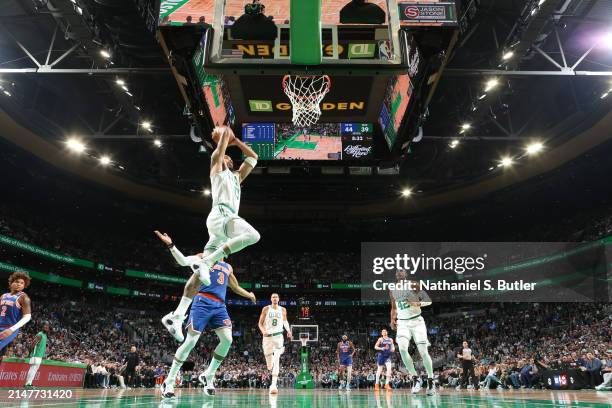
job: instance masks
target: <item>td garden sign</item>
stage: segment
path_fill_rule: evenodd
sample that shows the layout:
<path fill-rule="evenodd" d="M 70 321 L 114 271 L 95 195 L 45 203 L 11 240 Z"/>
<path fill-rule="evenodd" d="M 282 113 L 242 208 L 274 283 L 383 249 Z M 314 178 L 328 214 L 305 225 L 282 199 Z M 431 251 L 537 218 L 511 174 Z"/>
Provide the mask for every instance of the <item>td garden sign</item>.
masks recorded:
<path fill-rule="evenodd" d="M 275 103 L 269 100 L 249 100 L 249 107 L 252 112 L 265 112 L 284 111 L 288 111 L 292 109 L 292 104 L 285 102 L 281 102 Z M 365 101 L 358 101 L 356 102 L 323 102 L 319 105 L 322 111 L 365 111 Z"/>

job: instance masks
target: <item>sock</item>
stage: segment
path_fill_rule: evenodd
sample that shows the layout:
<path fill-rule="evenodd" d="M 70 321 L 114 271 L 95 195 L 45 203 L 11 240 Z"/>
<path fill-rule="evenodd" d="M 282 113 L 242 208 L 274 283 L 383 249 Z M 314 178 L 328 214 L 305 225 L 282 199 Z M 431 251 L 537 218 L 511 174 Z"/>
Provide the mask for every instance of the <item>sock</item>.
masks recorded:
<path fill-rule="evenodd" d="M 422 358 L 423 364 L 425 368 L 427 375 L 428 378 L 433 378 L 433 363 L 431 357 L 428 352 L 428 348 L 427 344 L 419 344 L 418 343 L 417 348 Z"/>
<path fill-rule="evenodd" d="M 218 359 L 219 357 L 214 354 L 209 365 L 205 371 L 204 373 L 207 379 L 214 377 L 215 374 L 217 370 L 221 364 L 223 360 L 222 359 Z"/>
<path fill-rule="evenodd" d="M 352 378 L 352 366 L 348 366 L 347 368 L 347 372 L 346 376 L 347 386 L 351 386 L 350 385 Z"/>
<path fill-rule="evenodd" d="M 380 384 L 380 377 L 381 373 L 377 371 L 376 376 L 376 380 L 375 384 L 378 384 L 376 385 Z"/>
<path fill-rule="evenodd" d="M 183 362 L 179 362 L 178 360 L 174 359 L 165 382 L 167 388 L 174 389 L 174 387 L 177 375 L 181 368 L 183 364 Z"/>
<path fill-rule="evenodd" d="M 183 296 L 181 299 L 179 304 L 174 313 L 178 315 L 183 316 L 185 315 L 192 301 L 192 298 L 190 298 Z"/>

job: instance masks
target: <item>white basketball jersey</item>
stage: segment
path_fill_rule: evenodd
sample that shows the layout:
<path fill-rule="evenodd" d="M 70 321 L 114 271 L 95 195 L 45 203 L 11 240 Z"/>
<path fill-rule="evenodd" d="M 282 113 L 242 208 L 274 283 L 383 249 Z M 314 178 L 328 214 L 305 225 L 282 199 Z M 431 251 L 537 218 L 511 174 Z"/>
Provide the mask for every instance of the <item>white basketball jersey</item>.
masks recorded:
<path fill-rule="evenodd" d="M 268 334 L 272 334 L 282 332 L 284 323 L 283 318 L 283 309 L 280 305 L 275 309 L 270 305 L 267 310 L 264 325 L 265 329 Z"/>
<path fill-rule="evenodd" d="M 241 189 L 239 175 L 228 169 L 211 175 L 211 190 L 213 201 L 213 206 L 221 205 L 228 208 L 232 213 L 237 214 L 240 206 Z"/>
<path fill-rule="evenodd" d="M 421 308 L 419 307 L 411 306 L 408 301 L 403 300 L 397 301 L 396 299 L 397 315 L 397 320 L 405 320 L 410 319 L 421 314 Z"/>

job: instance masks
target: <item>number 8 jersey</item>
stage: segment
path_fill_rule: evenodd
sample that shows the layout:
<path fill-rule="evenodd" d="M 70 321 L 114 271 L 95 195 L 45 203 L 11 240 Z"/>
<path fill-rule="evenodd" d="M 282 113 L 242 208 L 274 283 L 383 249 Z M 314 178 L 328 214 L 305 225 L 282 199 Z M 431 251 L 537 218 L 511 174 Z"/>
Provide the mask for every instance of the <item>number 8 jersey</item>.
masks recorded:
<path fill-rule="evenodd" d="M 269 336 L 278 333 L 282 333 L 284 329 L 283 326 L 284 323 L 283 318 L 283 308 L 279 305 L 275 310 L 270 304 L 267 311 L 264 323 L 264 327 Z"/>

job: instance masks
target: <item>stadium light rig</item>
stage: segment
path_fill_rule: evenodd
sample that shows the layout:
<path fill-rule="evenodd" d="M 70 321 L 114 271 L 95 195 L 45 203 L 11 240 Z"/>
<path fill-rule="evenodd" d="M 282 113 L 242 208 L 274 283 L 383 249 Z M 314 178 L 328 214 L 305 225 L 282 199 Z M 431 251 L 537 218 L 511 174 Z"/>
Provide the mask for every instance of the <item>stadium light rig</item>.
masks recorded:
<path fill-rule="evenodd" d="M 102 166 L 109 166 L 107 165 L 111 164 L 111 158 L 108 156 L 103 156 L 99 158 L 99 161 Z"/>
<path fill-rule="evenodd" d="M 495 79 L 489 79 L 491 80 L 487 81 L 484 91 L 487 92 L 493 89 L 499 85 L 499 83 L 498 79 L 494 78 Z"/>
<path fill-rule="evenodd" d="M 121 79 L 116 79 L 115 83 L 120 86 L 125 86 L 125 81 Z"/>
<path fill-rule="evenodd" d="M 206 196 L 210 196 L 211 194 L 211 190 L 207 188 L 203 190 L 203 195 Z"/>
<path fill-rule="evenodd" d="M 159 139 L 155 139 L 153 142 L 153 143 L 156 147 L 161 148 L 163 145 L 162 141 Z"/>
<path fill-rule="evenodd" d="M 99 53 L 105 59 L 109 59 L 111 58 L 111 54 L 105 49 L 101 49 Z"/>
<path fill-rule="evenodd" d="M 512 166 L 514 162 L 513 161 L 511 157 L 503 157 L 500 161 L 498 166 L 504 167 L 508 167 Z"/>
<path fill-rule="evenodd" d="M 449 146 L 451 149 L 455 149 L 459 144 L 460 143 L 458 139 L 454 139 L 450 142 Z"/>
<path fill-rule="evenodd" d="M 541 142 L 533 142 L 526 146 L 525 150 L 528 155 L 535 155 L 539 153 L 543 150 L 544 146 Z"/>
<path fill-rule="evenodd" d="M 514 55 L 514 52 L 512 51 L 507 51 L 502 55 L 502 59 L 503 61 L 507 61 L 511 59 Z"/>
<path fill-rule="evenodd" d="M 471 129 L 472 125 L 469 123 L 465 123 L 463 124 L 462 124 L 460 128 L 461 128 L 460 134 L 462 134 Z"/>
<path fill-rule="evenodd" d="M 409 188 L 404 188 L 401 192 L 402 197 L 410 197 L 412 194 L 412 190 Z"/>
<path fill-rule="evenodd" d="M 86 147 L 84 143 L 79 140 L 75 138 L 71 138 L 66 141 L 66 144 L 68 148 L 68 149 L 74 152 L 79 154 L 85 151 Z"/>

